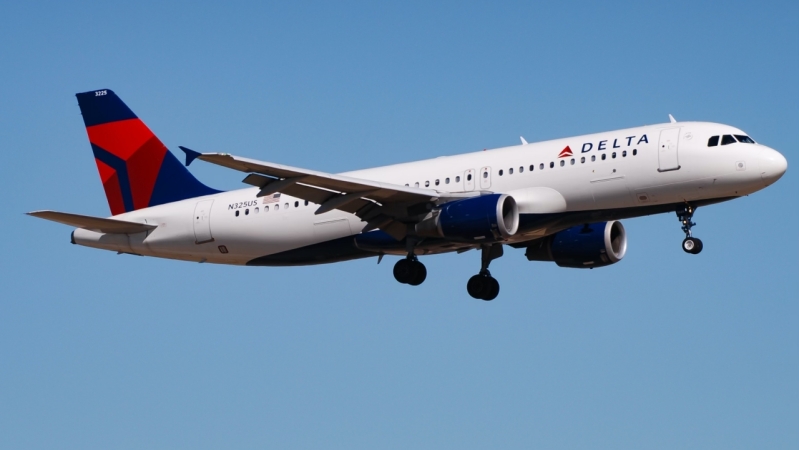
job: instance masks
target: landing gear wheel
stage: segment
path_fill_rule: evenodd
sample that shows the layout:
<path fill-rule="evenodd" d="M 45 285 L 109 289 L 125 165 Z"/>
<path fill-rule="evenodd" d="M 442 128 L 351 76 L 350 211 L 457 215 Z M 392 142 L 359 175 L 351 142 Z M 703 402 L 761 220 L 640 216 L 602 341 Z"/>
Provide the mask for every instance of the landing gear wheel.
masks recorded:
<path fill-rule="evenodd" d="M 401 259 L 394 265 L 393 272 L 394 276 L 397 281 L 403 284 L 407 284 L 412 278 L 414 273 L 412 261 L 407 259 Z"/>
<path fill-rule="evenodd" d="M 406 259 L 400 259 L 395 265 L 393 271 L 394 276 L 397 281 L 404 284 L 408 284 L 413 286 L 417 286 L 421 284 L 425 281 L 427 273 L 426 268 L 422 263 L 416 260 Z"/>
<path fill-rule="evenodd" d="M 482 300 L 489 301 L 495 299 L 498 295 L 500 290 L 500 286 L 497 280 L 492 277 L 488 277 L 488 291 Z"/>
<path fill-rule="evenodd" d="M 500 289 L 498 281 L 489 275 L 485 274 L 478 274 L 470 278 L 467 284 L 467 292 L 474 298 L 489 301 L 496 298 Z"/>
<path fill-rule="evenodd" d="M 697 254 L 701 252 L 703 248 L 703 244 L 701 240 L 697 238 L 692 237 L 688 237 L 683 241 L 682 246 L 683 250 L 687 253 L 693 254 Z"/>
<path fill-rule="evenodd" d="M 417 261 L 412 261 L 413 273 L 413 277 L 406 283 L 413 286 L 417 286 L 421 284 L 425 281 L 427 274 L 426 267 L 421 262 Z"/>

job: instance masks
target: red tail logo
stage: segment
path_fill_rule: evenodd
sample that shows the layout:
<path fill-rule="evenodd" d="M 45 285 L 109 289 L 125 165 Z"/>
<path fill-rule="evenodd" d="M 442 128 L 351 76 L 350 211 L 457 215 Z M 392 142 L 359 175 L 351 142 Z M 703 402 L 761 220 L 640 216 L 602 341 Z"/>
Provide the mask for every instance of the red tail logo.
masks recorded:
<path fill-rule="evenodd" d="M 560 153 L 558 157 L 559 158 L 561 158 L 573 156 L 573 153 L 569 146 L 566 146 Z"/>

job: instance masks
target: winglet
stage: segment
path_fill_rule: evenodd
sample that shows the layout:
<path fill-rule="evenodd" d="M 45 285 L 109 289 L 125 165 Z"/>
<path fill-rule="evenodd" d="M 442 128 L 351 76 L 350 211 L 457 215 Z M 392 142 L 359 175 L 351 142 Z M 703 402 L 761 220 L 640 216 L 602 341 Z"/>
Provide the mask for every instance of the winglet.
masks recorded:
<path fill-rule="evenodd" d="M 523 145 L 527 145 L 528 143 L 525 139 L 524 137 L 520 136 L 520 137 L 522 144 Z"/>
<path fill-rule="evenodd" d="M 184 165 L 188 167 L 191 163 L 192 162 L 201 155 L 201 153 L 182 146 L 178 147 L 184 152 L 186 156 L 186 161 Z"/>
<path fill-rule="evenodd" d="M 677 122 L 675 118 L 670 114 L 669 113 L 669 118 L 671 123 L 675 123 Z"/>

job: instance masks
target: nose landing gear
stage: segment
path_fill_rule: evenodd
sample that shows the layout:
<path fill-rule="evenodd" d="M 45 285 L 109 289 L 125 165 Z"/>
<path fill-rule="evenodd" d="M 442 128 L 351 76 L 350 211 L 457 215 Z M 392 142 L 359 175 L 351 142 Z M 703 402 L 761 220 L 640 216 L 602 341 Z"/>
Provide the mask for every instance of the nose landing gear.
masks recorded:
<path fill-rule="evenodd" d="M 482 246 L 481 269 L 479 273 L 471 277 L 467 284 L 467 292 L 474 298 L 490 301 L 496 298 L 500 290 L 499 282 L 493 278 L 488 270 L 488 266 L 493 259 L 497 259 L 503 255 L 503 249 L 501 244 L 494 244 L 492 245 L 486 245 Z"/>
<path fill-rule="evenodd" d="M 692 236 L 691 229 L 697 224 L 691 221 L 695 210 L 692 206 L 686 203 L 681 209 L 677 210 L 676 214 L 682 225 L 682 229 L 686 236 L 682 243 L 682 248 L 686 253 L 697 254 L 701 252 L 703 248 L 703 244 L 701 240 Z"/>

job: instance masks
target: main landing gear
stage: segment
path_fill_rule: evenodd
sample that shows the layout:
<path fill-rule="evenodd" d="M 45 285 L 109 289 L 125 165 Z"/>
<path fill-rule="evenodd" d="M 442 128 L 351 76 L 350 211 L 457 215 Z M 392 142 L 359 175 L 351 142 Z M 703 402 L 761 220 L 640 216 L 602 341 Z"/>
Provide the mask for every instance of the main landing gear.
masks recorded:
<path fill-rule="evenodd" d="M 420 262 L 415 254 L 415 247 L 419 241 L 408 238 L 406 250 L 408 254 L 406 258 L 398 261 L 395 265 L 393 271 L 394 276 L 397 281 L 403 284 L 408 284 L 413 286 L 417 286 L 421 284 L 425 281 L 427 274 L 426 267 Z"/>
<path fill-rule="evenodd" d="M 691 228 L 697 224 L 691 221 L 695 210 L 692 206 L 686 203 L 683 207 L 676 212 L 679 219 L 682 225 L 682 229 L 686 236 L 682 243 L 682 248 L 686 253 L 697 254 L 701 252 L 703 248 L 703 244 L 701 240 L 692 236 Z"/>
<path fill-rule="evenodd" d="M 500 290 L 500 286 L 497 280 L 493 278 L 488 270 L 488 266 L 493 259 L 497 259 L 503 255 L 503 249 L 501 244 L 495 244 L 491 245 L 486 245 L 482 246 L 481 269 L 479 273 L 471 277 L 467 284 L 467 292 L 474 298 L 489 301 L 496 298 Z"/>

